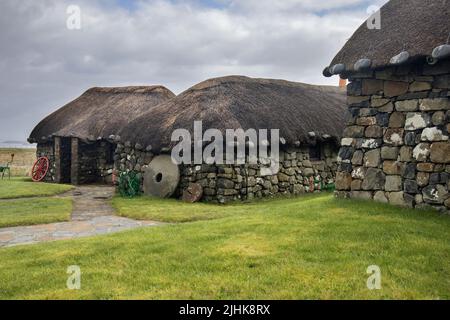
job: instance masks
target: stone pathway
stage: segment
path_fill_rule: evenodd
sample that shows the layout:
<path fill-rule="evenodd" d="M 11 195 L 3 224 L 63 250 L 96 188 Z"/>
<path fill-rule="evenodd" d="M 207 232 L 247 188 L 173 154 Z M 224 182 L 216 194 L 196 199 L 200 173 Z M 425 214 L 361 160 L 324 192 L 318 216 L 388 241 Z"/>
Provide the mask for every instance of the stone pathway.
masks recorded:
<path fill-rule="evenodd" d="M 110 206 L 109 202 L 114 194 L 114 187 L 104 186 L 80 186 L 69 192 L 55 197 L 73 197 L 73 210 L 70 222 L 65 222 L 42 225 L 13 227 L 0 229 L 0 247 L 6 247 L 24 244 L 30 244 L 42 242 L 76 238 L 98 235 L 128 230 L 140 227 L 148 227 L 162 225 L 160 223 L 149 221 L 138 221 L 126 218 L 115 216 L 114 209 Z"/>

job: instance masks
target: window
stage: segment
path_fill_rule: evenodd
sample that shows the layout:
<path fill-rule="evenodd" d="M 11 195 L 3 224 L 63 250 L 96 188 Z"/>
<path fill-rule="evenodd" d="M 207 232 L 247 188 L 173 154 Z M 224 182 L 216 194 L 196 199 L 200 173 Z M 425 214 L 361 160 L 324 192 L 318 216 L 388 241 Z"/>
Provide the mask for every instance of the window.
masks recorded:
<path fill-rule="evenodd" d="M 321 150 L 320 145 L 315 145 L 317 146 L 310 146 L 309 151 L 309 156 L 311 161 L 320 161 L 321 159 Z"/>

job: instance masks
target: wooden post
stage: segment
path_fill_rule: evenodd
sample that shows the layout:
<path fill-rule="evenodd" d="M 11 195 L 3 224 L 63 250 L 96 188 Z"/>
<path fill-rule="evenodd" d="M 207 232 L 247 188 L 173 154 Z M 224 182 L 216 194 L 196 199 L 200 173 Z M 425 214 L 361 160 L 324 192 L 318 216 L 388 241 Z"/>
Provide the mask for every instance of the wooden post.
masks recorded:
<path fill-rule="evenodd" d="M 61 138 L 59 137 L 54 137 L 54 151 L 55 171 L 55 182 L 58 183 L 62 183 L 61 166 Z"/>
<path fill-rule="evenodd" d="M 74 186 L 79 184 L 79 142 L 78 138 L 72 138 L 71 143 L 71 182 Z"/>

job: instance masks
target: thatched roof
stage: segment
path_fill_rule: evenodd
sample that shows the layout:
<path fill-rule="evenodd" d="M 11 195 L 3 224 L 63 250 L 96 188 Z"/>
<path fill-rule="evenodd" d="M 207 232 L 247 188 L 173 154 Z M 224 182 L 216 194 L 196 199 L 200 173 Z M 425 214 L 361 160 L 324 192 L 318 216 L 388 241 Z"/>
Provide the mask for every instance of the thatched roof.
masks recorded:
<path fill-rule="evenodd" d="M 193 138 L 193 127 L 194 121 L 203 121 L 203 130 L 211 128 L 220 129 L 223 133 L 227 129 L 280 129 L 280 135 L 289 144 L 309 140 L 313 131 L 318 139 L 331 138 L 338 140 L 344 128 L 344 114 L 346 110 L 346 101 L 345 92 L 337 87 L 325 86 L 317 86 L 280 80 L 256 79 L 239 76 L 230 76 L 205 81 L 198 84 L 172 99 L 159 105 L 124 127 L 119 134 L 122 141 L 128 141 L 139 144 L 144 147 L 151 146 L 156 150 L 173 147 L 174 143 L 170 142 L 172 132 L 176 129 L 186 129 L 190 131 Z"/>
<path fill-rule="evenodd" d="M 390 59 L 404 51 L 409 52 L 409 58 L 406 63 L 412 62 L 431 56 L 435 48 L 447 43 L 450 32 L 450 4 L 448 0 L 391 0 L 381 8 L 381 29 L 368 29 L 366 22 L 362 24 L 332 61 L 330 67 L 341 64 L 345 64 L 346 73 L 351 73 L 355 71 L 354 66 L 359 59 L 371 59 L 371 69 L 386 67 L 390 64 Z M 324 75 L 329 76 L 329 69 L 325 69 Z"/>
<path fill-rule="evenodd" d="M 64 106 L 48 116 L 37 125 L 30 135 L 29 142 L 38 142 L 47 140 L 53 136 L 68 137 L 77 137 L 84 140 L 95 140 L 99 138 L 106 138 L 113 134 L 130 121 L 136 118 L 160 103 L 169 99 L 175 96 L 171 91 L 161 86 L 138 86 L 134 87 L 100 88 L 92 88 L 88 90 L 78 98 Z"/>

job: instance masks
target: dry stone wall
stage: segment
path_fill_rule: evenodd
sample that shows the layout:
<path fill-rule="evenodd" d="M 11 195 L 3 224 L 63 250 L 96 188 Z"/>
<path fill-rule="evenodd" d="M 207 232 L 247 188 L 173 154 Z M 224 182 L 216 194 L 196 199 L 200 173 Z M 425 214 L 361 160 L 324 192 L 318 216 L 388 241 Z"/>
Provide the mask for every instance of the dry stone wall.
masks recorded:
<path fill-rule="evenodd" d="M 47 157 L 49 160 L 49 168 L 48 172 L 43 181 L 46 182 L 55 182 L 56 178 L 56 166 L 54 150 L 54 146 L 53 142 L 49 142 L 45 143 L 40 143 L 37 145 L 36 154 L 37 158 L 42 157 Z"/>
<path fill-rule="evenodd" d="M 180 165 L 181 178 L 175 196 L 181 198 L 183 191 L 192 183 L 199 183 L 203 188 L 203 196 L 202 201 L 225 203 L 232 201 L 267 197 L 279 194 L 299 194 L 312 191 L 317 191 L 324 185 L 334 185 L 337 168 L 337 157 L 338 147 L 332 143 L 328 143 L 321 146 L 322 161 L 311 161 L 309 155 L 309 147 L 289 148 L 280 152 L 280 170 L 278 174 L 270 176 L 261 176 L 260 165 L 241 165 Z M 133 146 L 129 143 L 119 143 L 115 153 L 116 168 L 120 171 L 128 171 L 132 170 L 143 173 L 154 157 L 153 153 L 149 150 L 145 150 L 139 145 Z"/>
<path fill-rule="evenodd" d="M 373 71 L 352 76 L 348 89 L 348 106 L 347 127 L 344 132 L 338 157 L 339 167 L 337 175 L 337 195 L 341 197 L 368 199 L 403 206 L 421 208 L 430 206 L 442 211 L 450 211 L 449 179 L 450 175 L 450 61 L 446 60 L 433 65 L 413 65 L 387 68 L 379 71 Z"/>

